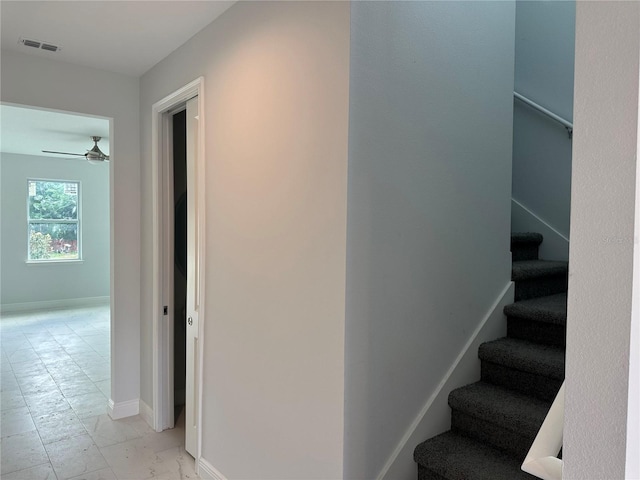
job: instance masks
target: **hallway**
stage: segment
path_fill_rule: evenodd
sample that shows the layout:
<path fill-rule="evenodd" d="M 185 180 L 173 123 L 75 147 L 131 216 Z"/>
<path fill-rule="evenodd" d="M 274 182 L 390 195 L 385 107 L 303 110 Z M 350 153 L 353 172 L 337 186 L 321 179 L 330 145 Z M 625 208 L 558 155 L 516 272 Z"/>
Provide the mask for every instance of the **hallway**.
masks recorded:
<path fill-rule="evenodd" d="M 90 480 L 157 479 L 172 480 L 197 478 L 194 472 L 194 460 L 184 450 L 184 426 L 160 433 L 155 433 L 140 416 L 114 421 L 106 414 L 110 385 L 110 313 L 108 305 L 64 310 L 3 314 L 0 320 L 1 364 L 1 417 L 0 422 L 1 480 L 52 480 L 79 479 Z"/>

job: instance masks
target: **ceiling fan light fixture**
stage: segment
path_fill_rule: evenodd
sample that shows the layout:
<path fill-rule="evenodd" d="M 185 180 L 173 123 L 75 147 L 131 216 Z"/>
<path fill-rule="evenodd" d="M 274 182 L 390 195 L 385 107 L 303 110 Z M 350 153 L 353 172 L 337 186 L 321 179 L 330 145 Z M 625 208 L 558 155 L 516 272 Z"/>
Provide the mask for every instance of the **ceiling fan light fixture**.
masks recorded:
<path fill-rule="evenodd" d="M 97 146 L 95 146 L 84 155 L 89 159 L 94 160 L 103 160 L 107 158 L 107 157 L 102 151 L 101 152 Z"/>
<path fill-rule="evenodd" d="M 94 142 L 94 146 L 84 154 L 65 152 L 56 151 L 42 150 L 43 153 L 50 153 L 63 155 L 82 156 L 86 158 L 91 164 L 101 164 L 109 161 L 109 155 L 104 154 L 99 148 L 97 144 L 102 138 L 99 136 L 92 136 L 91 138 Z"/>
<path fill-rule="evenodd" d="M 90 163 L 95 165 L 104 163 L 104 161 L 109 160 L 109 157 L 102 152 L 99 148 L 97 144 L 102 138 L 99 136 L 93 136 L 91 137 L 94 142 L 94 146 L 92 149 L 88 150 L 85 156 Z"/>

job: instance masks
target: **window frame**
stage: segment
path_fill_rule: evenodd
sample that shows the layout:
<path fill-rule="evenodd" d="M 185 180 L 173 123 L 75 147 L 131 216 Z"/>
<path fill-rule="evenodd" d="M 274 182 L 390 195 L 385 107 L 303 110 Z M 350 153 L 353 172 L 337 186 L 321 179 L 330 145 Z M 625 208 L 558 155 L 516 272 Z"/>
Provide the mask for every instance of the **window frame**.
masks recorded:
<path fill-rule="evenodd" d="M 26 245 L 26 263 L 33 265 L 64 263 L 83 263 L 82 248 L 82 230 L 81 226 L 82 222 L 81 217 L 82 210 L 81 203 L 81 198 L 82 186 L 80 180 L 71 180 L 27 177 L 26 215 L 27 226 Z M 68 184 L 75 184 L 77 200 L 76 205 L 76 219 L 32 219 L 30 216 L 30 192 L 29 187 L 31 182 L 44 182 Z M 30 257 L 30 237 L 32 224 L 67 224 L 76 225 L 77 237 L 77 258 L 32 259 Z"/>

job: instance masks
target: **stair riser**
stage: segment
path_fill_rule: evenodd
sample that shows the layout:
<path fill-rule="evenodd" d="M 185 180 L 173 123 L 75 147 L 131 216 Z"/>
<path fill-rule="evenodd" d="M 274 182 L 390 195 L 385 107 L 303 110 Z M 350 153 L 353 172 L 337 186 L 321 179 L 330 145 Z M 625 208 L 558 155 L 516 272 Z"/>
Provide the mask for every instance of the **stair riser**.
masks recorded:
<path fill-rule="evenodd" d="M 501 426 L 466 414 L 460 411 L 453 410 L 451 425 L 452 430 L 513 455 L 520 459 L 524 459 L 538 431 L 524 432 L 525 431 L 514 432 Z"/>
<path fill-rule="evenodd" d="M 512 245 L 512 261 L 536 260 L 538 259 L 539 251 L 538 245 L 522 243 L 517 245 Z"/>
<path fill-rule="evenodd" d="M 525 340 L 546 345 L 562 347 L 566 347 L 566 329 L 564 326 L 546 323 L 542 322 L 530 321 L 508 317 L 507 320 L 507 336 L 513 338 Z"/>
<path fill-rule="evenodd" d="M 561 293 L 567 290 L 567 275 L 555 275 L 551 276 L 524 280 L 519 280 L 515 282 L 515 302 L 519 301 Z"/>
<path fill-rule="evenodd" d="M 547 401 L 553 401 L 563 381 L 531 373 L 516 370 L 500 365 L 482 360 L 481 363 L 481 379 L 487 382 L 517 391 L 521 393 Z"/>
<path fill-rule="evenodd" d="M 418 480 L 450 480 L 446 478 L 434 473 L 430 470 L 423 466 L 418 464 Z"/>
<path fill-rule="evenodd" d="M 418 480 L 538 480 L 521 470 L 521 464 L 536 436 L 548 408 L 534 398 L 551 404 L 561 386 L 564 375 L 563 351 L 566 344 L 565 295 L 558 296 L 507 307 L 505 313 L 507 320 L 507 337 L 482 344 L 477 352 L 481 361 L 481 380 L 500 387 L 478 383 L 454 390 L 449 396 L 451 411 L 451 430 L 423 442 L 414 450 L 414 459 L 418 464 Z M 513 263 L 512 276 L 515 283 L 515 302 L 567 292 L 568 278 L 566 262 L 539 261 L 539 246 L 543 239 L 541 235 L 529 232 L 511 234 L 511 251 Z M 525 398 L 513 393 L 518 392 L 531 398 Z M 522 370 L 531 370 L 542 373 L 532 373 Z"/>

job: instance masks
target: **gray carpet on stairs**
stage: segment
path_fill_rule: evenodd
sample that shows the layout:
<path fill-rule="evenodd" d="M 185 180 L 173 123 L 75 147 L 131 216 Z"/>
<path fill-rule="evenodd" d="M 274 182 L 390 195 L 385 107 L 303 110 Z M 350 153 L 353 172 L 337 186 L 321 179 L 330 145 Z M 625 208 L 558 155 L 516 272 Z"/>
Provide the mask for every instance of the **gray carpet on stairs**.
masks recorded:
<path fill-rule="evenodd" d="M 500 339 L 482 344 L 479 348 L 479 356 L 481 360 L 509 367 L 514 370 L 530 373 L 560 380 L 564 378 L 564 349 L 556 347 L 505 337 Z"/>
<path fill-rule="evenodd" d="M 454 390 L 449 397 L 449 404 L 452 409 L 460 410 L 472 416 L 500 425 L 506 429 L 521 433 L 536 434 L 540 427 L 551 405 L 549 402 L 534 399 L 511 390 L 484 382 L 478 382 L 471 385 Z"/>
<path fill-rule="evenodd" d="M 567 262 L 534 260 L 512 262 L 512 279 L 515 283 L 515 301 L 518 302 L 524 300 L 557 294 L 559 293 L 566 292 L 568 280 L 568 267 Z"/>
<path fill-rule="evenodd" d="M 564 378 L 565 339 L 568 266 L 566 262 L 543 261 L 538 259 L 538 248 L 543 239 L 538 233 L 512 234 L 512 278 L 516 285 L 516 302 L 504 308 L 504 312 L 508 319 L 508 336 L 481 345 L 477 354 L 481 361 L 482 381 L 456 389 L 449 394 L 449 402 L 452 412 L 452 430 L 425 441 L 415 448 L 414 459 L 418 465 L 418 480 L 530 480 L 536 478 L 521 471 L 520 466 L 547 413 L 551 403 Z"/>
<path fill-rule="evenodd" d="M 520 244 L 527 243 L 533 243 L 539 246 L 543 241 L 543 237 L 541 234 L 534 232 L 515 232 L 511 234 L 511 243 L 512 245 L 520 243 Z"/>
<path fill-rule="evenodd" d="M 418 480 L 531 480 L 536 478 L 521 471 L 519 461 L 512 456 L 469 438 L 452 432 L 447 432 L 431 439 L 428 451 L 417 448 L 413 458 L 419 464 Z"/>
<path fill-rule="evenodd" d="M 452 430 L 487 444 L 495 446 L 515 456 L 522 456 L 522 452 L 527 450 L 533 441 L 543 421 L 550 406 L 549 402 L 538 400 L 533 401 L 527 396 L 509 389 L 484 382 L 480 382 L 452 391 L 449 397 L 449 404 L 452 410 Z"/>
<path fill-rule="evenodd" d="M 511 241 L 512 260 L 517 261 L 534 259 L 538 258 L 539 247 L 543 240 L 542 234 L 528 232 L 524 233 L 512 234 Z"/>
<path fill-rule="evenodd" d="M 566 262 L 558 261 L 532 260 L 523 261 L 513 262 L 512 269 L 512 280 L 515 281 L 557 275 L 566 275 L 568 270 L 568 266 Z"/>
<path fill-rule="evenodd" d="M 522 318 L 528 320 L 556 324 L 566 326 L 567 293 L 560 293 L 558 294 L 516 302 L 505 307 L 504 312 L 507 316 Z"/>

